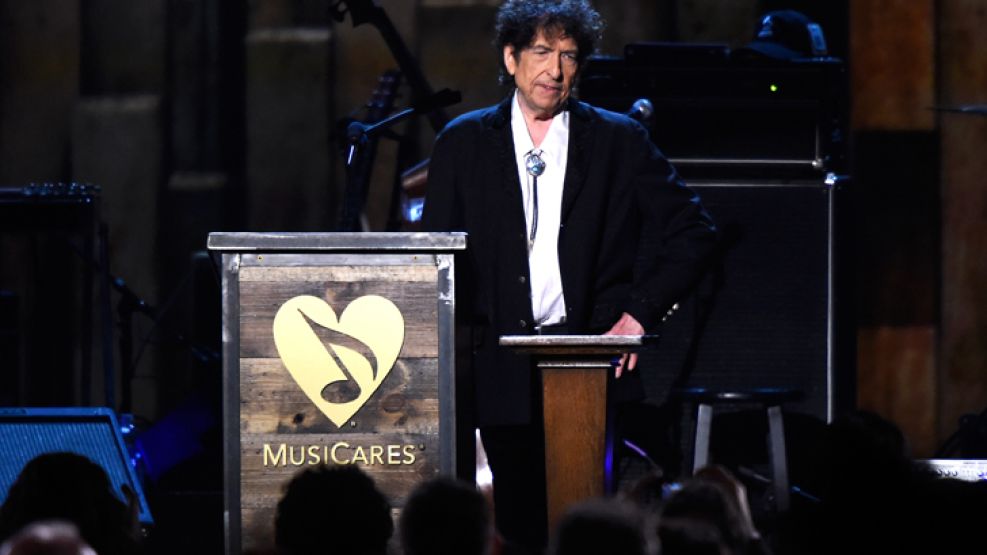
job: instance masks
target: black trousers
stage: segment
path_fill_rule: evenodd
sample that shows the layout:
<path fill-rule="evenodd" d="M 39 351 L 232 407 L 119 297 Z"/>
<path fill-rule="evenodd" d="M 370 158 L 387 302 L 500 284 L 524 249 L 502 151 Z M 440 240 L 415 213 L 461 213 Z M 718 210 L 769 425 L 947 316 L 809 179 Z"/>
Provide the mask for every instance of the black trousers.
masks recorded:
<path fill-rule="evenodd" d="M 498 530 L 507 542 L 505 555 L 543 553 L 547 545 L 548 535 L 545 463 L 545 444 L 542 411 L 540 377 L 537 371 L 532 369 L 534 391 L 531 422 L 520 425 L 483 426 L 479 429 L 493 477 L 495 518 Z M 543 335 L 564 335 L 570 332 L 565 323 L 536 328 L 536 333 Z"/>
<path fill-rule="evenodd" d="M 534 554 L 544 552 L 547 542 L 547 511 L 544 445 L 544 434 L 539 411 L 537 422 L 521 425 L 486 426 L 479 428 L 493 478 L 493 486 L 496 527 L 506 541 L 505 554 Z"/>

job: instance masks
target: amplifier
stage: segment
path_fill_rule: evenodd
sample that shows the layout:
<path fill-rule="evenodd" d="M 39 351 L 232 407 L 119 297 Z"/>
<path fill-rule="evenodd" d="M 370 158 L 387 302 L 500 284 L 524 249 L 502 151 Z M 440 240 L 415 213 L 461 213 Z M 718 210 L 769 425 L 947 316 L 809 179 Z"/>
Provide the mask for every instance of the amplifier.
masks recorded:
<path fill-rule="evenodd" d="M 97 219 L 97 205 L 100 195 L 100 188 L 94 185 L 74 183 L 44 183 L 18 187 L 0 187 L 0 231 L 37 231 L 76 230 L 82 225 L 94 226 Z"/>
<path fill-rule="evenodd" d="M 0 290 L 6 290 L 8 298 L 1 301 L 0 330 L 13 323 L 18 335 L 0 338 L 0 349 L 5 355 L 0 382 L 5 388 L 0 398 L 8 406 L 50 406 L 89 405 L 92 393 L 93 375 L 93 331 L 102 332 L 104 370 L 110 373 L 112 356 L 106 346 L 112 347 L 108 280 L 102 280 L 108 273 L 107 245 L 100 233 L 100 187 L 77 183 L 42 183 L 16 187 L 0 187 L 0 258 L 5 263 L 0 269 Z M 94 326 L 96 315 L 104 316 L 102 328 Z"/>
<path fill-rule="evenodd" d="M 804 393 L 804 399 L 785 408 L 826 421 L 855 405 L 854 328 L 850 319 L 843 245 L 840 207 L 845 181 L 832 177 L 798 181 L 695 181 L 690 183 L 717 224 L 720 234 L 718 252 L 706 276 L 663 325 L 657 351 L 642 354 L 643 375 L 650 398 L 662 403 L 674 387 L 703 387 L 716 390 L 747 390 L 751 388 L 790 388 Z"/>
<path fill-rule="evenodd" d="M 804 62 L 757 62 L 732 60 L 722 52 L 709 46 L 689 55 L 677 49 L 652 48 L 634 44 L 626 46 L 624 58 L 598 57 L 590 59 L 580 79 L 579 92 L 581 98 L 594 105 L 618 112 L 628 112 L 636 100 L 645 99 L 651 102 L 653 114 L 642 122 L 647 126 L 654 142 L 687 177 L 701 175 L 692 168 L 699 167 L 714 175 L 709 169 L 723 168 L 719 175 L 735 175 L 738 167 L 755 167 L 760 175 L 821 175 L 828 171 L 843 172 L 845 155 L 845 69 L 840 59 L 826 58 Z"/>
<path fill-rule="evenodd" d="M 113 411 L 105 408 L 0 408 L 0 449 L 4 454 L 0 467 L 0 501 L 5 500 L 10 488 L 28 462 L 40 455 L 53 452 L 72 452 L 86 457 L 103 468 L 120 500 L 126 502 L 120 486 L 127 485 L 138 497 L 140 523 L 153 524 L 151 513 L 122 437 L 118 421 Z"/>

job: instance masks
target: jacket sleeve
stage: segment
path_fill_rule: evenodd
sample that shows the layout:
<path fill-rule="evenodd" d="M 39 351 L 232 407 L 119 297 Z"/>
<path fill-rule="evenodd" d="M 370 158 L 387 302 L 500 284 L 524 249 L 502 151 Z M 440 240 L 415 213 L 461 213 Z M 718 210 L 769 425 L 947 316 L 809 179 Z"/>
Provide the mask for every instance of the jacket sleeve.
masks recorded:
<path fill-rule="evenodd" d="M 426 188 L 426 193 L 422 217 L 422 230 L 427 231 L 441 232 L 463 230 L 462 211 L 456 179 L 456 158 L 450 132 L 447 128 L 437 136 L 429 164 Z"/>

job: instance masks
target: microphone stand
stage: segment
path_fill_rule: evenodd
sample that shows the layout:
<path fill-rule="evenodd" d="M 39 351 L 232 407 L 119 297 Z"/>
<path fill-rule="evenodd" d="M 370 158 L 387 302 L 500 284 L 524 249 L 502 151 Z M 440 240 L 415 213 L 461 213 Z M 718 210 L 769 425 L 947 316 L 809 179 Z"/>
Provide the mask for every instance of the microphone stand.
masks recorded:
<path fill-rule="evenodd" d="M 119 350 L 122 374 L 121 379 L 122 385 L 120 395 L 120 413 L 130 413 L 132 409 L 132 400 L 131 383 L 135 369 L 136 361 L 132 361 L 133 351 L 133 315 L 137 312 L 147 315 L 151 320 L 155 320 L 155 312 L 152 307 L 134 293 L 121 278 L 115 277 L 111 283 L 113 287 L 121 296 L 116 309 L 119 320 L 120 331 Z"/>
<path fill-rule="evenodd" d="M 134 292 L 123 279 L 109 272 L 108 229 L 105 222 L 100 222 L 98 231 L 100 246 L 98 257 L 95 261 L 69 242 L 68 244 L 89 271 L 96 273 L 100 276 L 100 296 L 104 299 L 101 303 L 100 318 L 103 329 L 102 345 L 104 364 L 104 399 L 106 406 L 125 414 L 131 411 L 132 397 L 130 384 L 137 362 L 131 360 L 133 353 L 133 332 L 134 314 L 139 313 L 148 317 L 155 325 L 172 304 L 168 300 L 161 310 L 155 309 Z M 121 295 L 116 308 L 121 332 L 118 345 L 120 360 L 122 388 L 120 406 L 116 405 L 115 377 L 112 349 L 113 342 L 110 292 L 111 288 Z M 170 337 L 188 350 L 197 361 L 203 363 L 219 362 L 222 356 L 214 349 L 197 345 L 182 333 L 166 330 Z"/>
<path fill-rule="evenodd" d="M 142 314 L 152 321 L 156 326 L 171 304 L 166 301 L 164 309 L 159 310 L 153 307 L 135 293 L 122 278 L 110 276 L 113 289 L 121 295 L 116 310 L 119 319 L 120 335 L 118 347 L 120 358 L 122 388 L 120 394 L 120 413 L 130 413 L 132 408 L 132 381 L 140 356 L 138 352 L 138 360 L 133 360 L 134 352 L 134 342 L 133 327 L 135 314 Z M 169 336 L 180 345 L 188 349 L 192 356 L 201 363 L 219 362 L 221 356 L 215 350 L 197 345 L 182 332 L 168 331 Z"/>

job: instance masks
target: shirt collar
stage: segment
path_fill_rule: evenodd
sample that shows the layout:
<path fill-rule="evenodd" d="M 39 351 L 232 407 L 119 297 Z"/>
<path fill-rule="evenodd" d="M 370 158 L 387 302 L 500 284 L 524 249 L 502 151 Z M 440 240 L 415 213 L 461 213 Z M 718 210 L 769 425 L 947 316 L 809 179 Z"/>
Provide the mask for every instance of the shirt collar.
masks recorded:
<path fill-rule="evenodd" d="M 569 130 L 569 110 L 565 108 L 553 117 L 550 127 L 539 148 L 549 156 L 557 158 L 562 155 L 568 144 Z M 520 153 L 526 153 L 535 148 L 528 131 L 524 116 L 519 106 L 518 93 L 516 89 L 511 102 L 511 123 L 515 144 L 515 150 Z"/>

